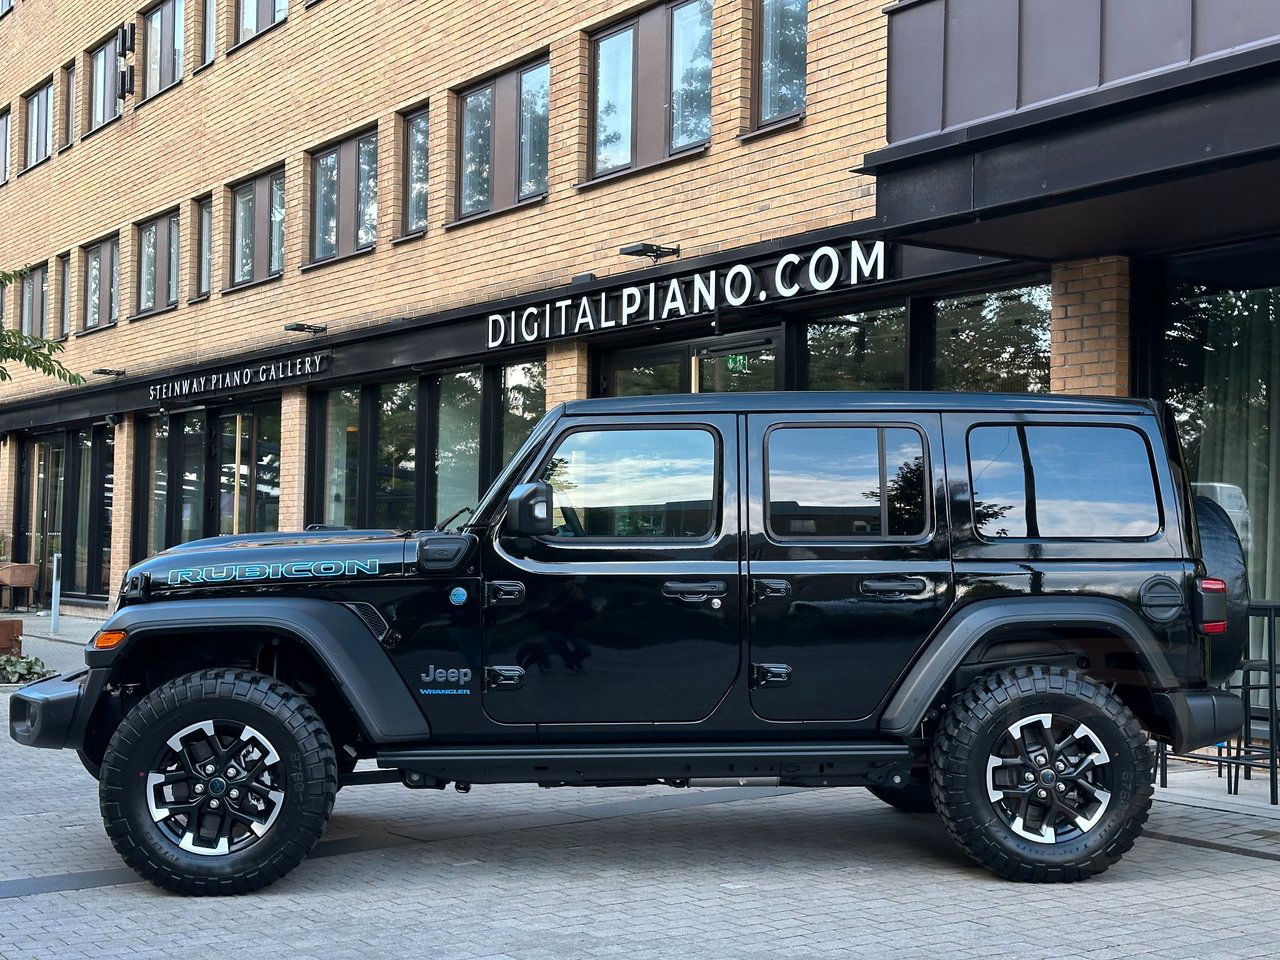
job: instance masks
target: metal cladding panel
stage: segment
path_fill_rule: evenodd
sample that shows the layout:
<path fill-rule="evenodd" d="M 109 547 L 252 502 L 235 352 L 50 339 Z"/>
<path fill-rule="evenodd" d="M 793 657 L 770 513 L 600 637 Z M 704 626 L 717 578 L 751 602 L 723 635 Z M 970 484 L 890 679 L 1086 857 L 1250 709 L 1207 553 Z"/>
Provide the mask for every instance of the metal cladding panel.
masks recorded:
<path fill-rule="evenodd" d="M 1102 83 L 1108 83 L 1189 61 L 1191 57 L 1192 0 L 1106 0 L 1103 10 L 1102 35 Z"/>
<path fill-rule="evenodd" d="M 1226 52 L 1238 47 L 1280 37 L 1280 3 L 1275 0 L 1196 0 L 1194 15 L 1194 56 L 1198 58 Z"/>
<path fill-rule="evenodd" d="M 973 184 L 973 157 L 969 153 L 935 158 L 935 163 L 911 169 L 910 174 L 882 176 L 877 179 L 877 220 L 884 224 L 900 225 L 967 213 L 974 207 Z"/>
<path fill-rule="evenodd" d="M 1019 106 L 1027 106 L 1096 87 L 1099 79 L 1101 48 L 1101 0 L 1023 0 L 1021 8 L 1020 91 Z"/>
<path fill-rule="evenodd" d="M 1019 0 L 985 0 L 981 3 L 950 3 L 946 5 L 946 46 L 944 87 L 945 109 L 944 124 L 949 127 L 1012 111 L 1017 108 L 1018 70 Z"/>
<path fill-rule="evenodd" d="M 924 3 L 905 9 L 889 18 L 888 94 L 888 140 L 894 142 L 940 131 L 943 120 L 943 81 L 945 22 L 945 5 L 941 3 Z"/>

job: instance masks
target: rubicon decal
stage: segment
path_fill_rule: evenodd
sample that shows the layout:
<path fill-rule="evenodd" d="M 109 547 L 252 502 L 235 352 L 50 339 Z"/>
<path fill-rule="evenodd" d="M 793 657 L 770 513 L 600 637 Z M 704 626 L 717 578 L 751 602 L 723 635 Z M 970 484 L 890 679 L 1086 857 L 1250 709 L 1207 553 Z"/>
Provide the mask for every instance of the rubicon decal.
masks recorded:
<path fill-rule="evenodd" d="M 187 568 L 175 568 L 167 573 L 167 583 L 172 586 L 191 584 L 214 584 L 285 579 L 316 579 L 347 578 L 378 575 L 380 563 L 377 558 L 366 559 L 328 560 L 268 563 L 226 564 Z"/>

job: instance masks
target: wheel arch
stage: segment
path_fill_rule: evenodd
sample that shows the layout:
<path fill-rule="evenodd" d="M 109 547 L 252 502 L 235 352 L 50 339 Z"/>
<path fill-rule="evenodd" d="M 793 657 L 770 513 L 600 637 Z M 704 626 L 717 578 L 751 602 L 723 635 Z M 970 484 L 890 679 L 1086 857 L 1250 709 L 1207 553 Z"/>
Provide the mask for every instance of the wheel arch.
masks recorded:
<path fill-rule="evenodd" d="M 1138 614 L 1119 601 L 1098 597 L 1032 598 L 982 600 L 963 608 L 940 628 L 897 688 L 881 718 L 880 727 L 885 734 L 907 738 L 915 733 L 940 695 L 956 678 L 1014 664 L 1083 657 L 1088 662 L 1074 664 L 1096 680 L 1116 684 L 1117 691 L 1148 728 L 1163 735 L 1164 718 L 1152 703 L 1151 691 L 1177 688 L 1180 683 L 1161 644 Z"/>
<path fill-rule="evenodd" d="M 137 699 L 178 675 L 211 667 L 244 666 L 262 670 L 303 688 L 338 741 L 346 734 L 374 744 L 428 740 L 430 727 L 406 685 L 372 633 L 356 614 L 340 604 L 312 598 L 219 598 L 215 600 L 188 600 L 124 607 L 102 629 L 124 630 L 126 641 L 109 651 L 89 649 L 85 658 L 92 669 L 107 672 L 109 687 Z M 101 696 L 85 719 L 82 749 L 90 761 L 97 761 L 116 724 L 128 709 L 119 697 Z"/>

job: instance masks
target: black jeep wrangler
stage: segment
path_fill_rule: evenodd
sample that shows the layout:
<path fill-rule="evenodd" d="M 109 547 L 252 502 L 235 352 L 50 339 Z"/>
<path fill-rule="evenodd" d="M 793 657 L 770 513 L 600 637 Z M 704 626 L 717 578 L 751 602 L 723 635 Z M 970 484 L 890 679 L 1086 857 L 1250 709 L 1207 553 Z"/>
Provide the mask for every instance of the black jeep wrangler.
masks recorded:
<path fill-rule="evenodd" d="M 290 871 L 320 838 L 339 786 L 396 779 L 413 788 L 521 781 L 549 786 L 618 784 L 864 786 L 896 808 L 936 812 L 968 855 L 1005 878 L 1070 882 L 1105 870 L 1130 848 L 1146 820 L 1153 792 L 1151 737 L 1182 751 L 1216 743 L 1243 725 L 1242 701 L 1216 688 L 1237 666 L 1248 638 L 1243 556 L 1229 519 L 1211 502 L 1194 503 L 1169 413 L 1146 401 L 1024 396 L 790 393 L 623 398 L 572 402 L 549 413 L 461 526 L 424 532 L 323 530 L 202 540 L 169 550 L 130 569 L 116 611 L 86 648 L 86 669 L 26 686 L 12 696 L 11 736 L 29 746 L 75 749 L 98 780 L 105 829 L 127 863 L 162 888 L 201 895 L 256 890 Z"/>

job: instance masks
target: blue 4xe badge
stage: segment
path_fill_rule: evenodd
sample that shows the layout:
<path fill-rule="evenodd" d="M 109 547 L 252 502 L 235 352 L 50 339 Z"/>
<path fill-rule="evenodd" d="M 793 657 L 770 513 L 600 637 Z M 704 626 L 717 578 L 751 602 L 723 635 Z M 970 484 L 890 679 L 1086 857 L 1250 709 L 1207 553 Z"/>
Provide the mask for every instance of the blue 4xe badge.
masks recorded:
<path fill-rule="evenodd" d="M 450 603 L 456 606 L 460 606 L 464 604 L 468 597 L 467 590 L 459 586 L 453 588 L 449 593 L 449 599 Z"/>

